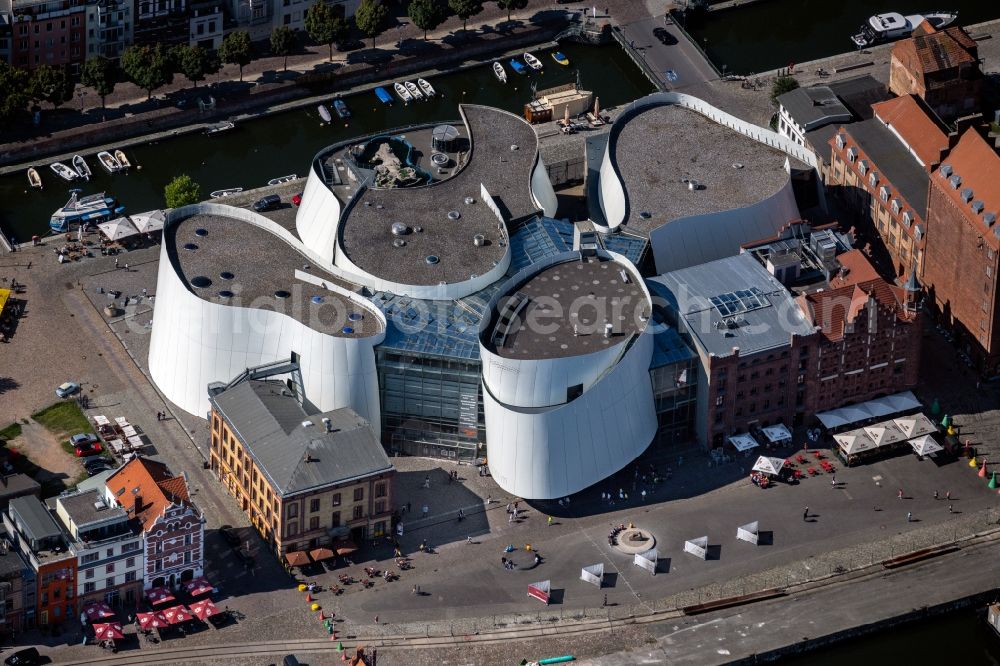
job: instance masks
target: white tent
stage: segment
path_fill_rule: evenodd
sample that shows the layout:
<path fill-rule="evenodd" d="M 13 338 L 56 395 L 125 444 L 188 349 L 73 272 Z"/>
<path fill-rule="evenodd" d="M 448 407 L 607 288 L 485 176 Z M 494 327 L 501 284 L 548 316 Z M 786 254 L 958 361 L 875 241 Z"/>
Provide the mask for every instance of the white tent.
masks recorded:
<path fill-rule="evenodd" d="M 585 581 L 597 586 L 599 589 L 602 585 L 604 572 L 604 567 L 603 563 L 599 563 L 585 567 L 581 570 L 581 580 Z"/>
<path fill-rule="evenodd" d="M 944 449 L 930 436 L 926 434 L 908 441 L 917 455 L 923 456 L 938 452 Z"/>
<path fill-rule="evenodd" d="M 759 533 L 759 521 L 755 521 L 746 525 L 738 527 L 737 532 L 737 539 L 746 541 L 755 545 L 758 545 Z"/>
<path fill-rule="evenodd" d="M 762 429 L 765 435 L 771 443 L 777 443 L 789 441 L 792 439 L 792 434 L 785 425 L 779 423 L 773 426 L 767 426 Z"/>
<path fill-rule="evenodd" d="M 708 540 L 707 536 L 696 538 L 685 542 L 684 547 L 684 551 L 704 560 L 707 556 Z"/>
<path fill-rule="evenodd" d="M 657 550 L 655 548 L 635 554 L 633 564 L 648 571 L 655 576 L 658 559 L 658 555 Z"/>
<path fill-rule="evenodd" d="M 752 469 L 755 471 L 762 472 L 768 474 L 779 475 L 784 465 L 784 459 L 765 456 L 760 456 L 757 460 Z"/>
<path fill-rule="evenodd" d="M 816 416 L 827 429 L 836 428 L 867 420 L 914 410 L 920 408 L 920 403 L 910 390 L 863 403 L 816 414 Z"/>
<path fill-rule="evenodd" d="M 848 455 L 852 455 L 877 448 L 875 444 L 864 429 L 859 429 L 844 433 L 834 435 L 834 438 L 843 452 Z"/>
<path fill-rule="evenodd" d="M 166 221 L 165 214 L 162 210 L 156 210 L 131 216 L 132 222 L 140 233 L 148 233 L 161 230 L 163 229 Z"/>
<path fill-rule="evenodd" d="M 98 224 L 98 228 L 109 240 L 114 241 L 133 236 L 138 234 L 139 232 L 128 219 L 123 217 L 106 222 Z"/>
<path fill-rule="evenodd" d="M 760 444 L 749 434 L 746 433 L 732 436 L 727 439 L 737 450 L 741 452 L 755 448 Z"/>
<path fill-rule="evenodd" d="M 883 446 L 905 440 L 906 438 L 897 426 L 891 421 L 886 421 L 871 426 L 867 426 L 863 429 L 877 446 Z"/>
<path fill-rule="evenodd" d="M 906 438 L 912 438 L 934 433 L 937 429 L 934 423 L 925 414 L 919 413 L 912 415 L 898 418 L 893 421 Z"/>

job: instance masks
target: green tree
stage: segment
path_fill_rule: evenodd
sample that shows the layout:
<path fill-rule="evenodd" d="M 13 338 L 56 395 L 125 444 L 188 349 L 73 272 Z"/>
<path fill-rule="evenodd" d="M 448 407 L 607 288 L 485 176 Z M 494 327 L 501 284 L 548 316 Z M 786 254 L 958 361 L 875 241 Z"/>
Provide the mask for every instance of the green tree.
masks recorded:
<path fill-rule="evenodd" d="M 427 32 L 436 28 L 444 21 L 446 17 L 445 7 L 442 3 L 442 0 L 412 0 L 408 7 L 408 16 L 416 27 L 423 30 L 425 42 L 427 39 Z"/>
<path fill-rule="evenodd" d="M 348 33 L 348 26 L 345 20 L 337 15 L 330 6 L 320 1 L 310 6 L 306 12 L 304 19 L 305 28 L 311 39 L 320 44 L 327 44 L 329 49 L 329 60 L 332 61 L 333 44 L 344 40 Z"/>
<path fill-rule="evenodd" d="M 119 71 L 116 62 L 96 55 L 85 62 L 81 70 L 81 81 L 83 85 L 92 88 L 101 99 L 104 109 L 106 96 L 110 95 L 114 90 L 118 79 Z"/>
<path fill-rule="evenodd" d="M 498 7 L 503 10 L 507 10 L 507 21 L 510 22 L 511 18 L 511 10 L 518 10 L 526 8 L 528 4 L 528 0 L 496 0 Z"/>
<path fill-rule="evenodd" d="M 252 43 L 249 34 L 244 31 L 232 32 L 225 36 L 219 50 L 218 54 L 221 60 L 228 64 L 234 64 L 239 66 L 241 83 L 243 79 L 243 68 L 252 61 L 253 52 Z"/>
<path fill-rule="evenodd" d="M 121 57 L 121 65 L 122 69 L 130 81 L 147 91 L 148 98 L 151 98 L 152 91 L 172 82 L 174 71 L 174 61 L 161 43 L 155 45 L 133 46 L 128 48 Z"/>
<path fill-rule="evenodd" d="M 297 36 L 295 32 L 286 26 L 278 26 L 272 31 L 270 39 L 271 48 L 273 53 L 284 58 L 284 71 L 287 71 L 287 56 L 294 51 L 297 45 Z"/>
<path fill-rule="evenodd" d="M 0 126 L 5 126 L 18 114 L 24 111 L 29 101 L 28 89 L 29 76 L 26 71 L 9 65 L 6 61 L 0 60 Z"/>
<path fill-rule="evenodd" d="M 793 76 L 784 75 L 776 78 L 772 85 L 770 96 L 771 102 L 776 102 L 777 98 L 784 94 L 800 87 L 799 83 Z"/>
<path fill-rule="evenodd" d="M 388 9 L 384 6 L 380 0 L 363 0 L 355 13 L 355 21 L 359 29 L 367 36 L 371 37 L 373 41 L 372 48 L 375 49 L 375 37 L 379 34 L 383 27 L 389 16 Z"/>
<path fill-rule="evenodd" d="M 41 65 L 32 72 L 28 88 L 28 93 L 32 100 L 39 102 L 45 101 L 50 103 L 57 108 L 63 103 L 73 99 L 74 83 L 67 69 L 63 67 L 53 67 L 46 65 Z"/>
<path fill-rule="evenodd" d="M 186 173 L 176 177 L 169 183 L 165 186 L 164 193 L 167 208 L 176 208 L 200 202 L 200 186 L 190 177 Z"/>
<path fill-rule="evenodd" d="M 200 46 L 194 46 L 181 46 L 174 52 L 175 58 L 175 66 L 177 71 L 193 82 L 195 89 L 199 82 L 204 80 L 207 74 L 217 73 L 221 67 L 216 55 Z"/>
<path fill-rule="evenodd" d="M 483 11 L 483 6 L 482 0 L 449 0 L 449 6 L 454 13 L 463 21 L 463 33 L 467 28 L 467 20 Z"/>

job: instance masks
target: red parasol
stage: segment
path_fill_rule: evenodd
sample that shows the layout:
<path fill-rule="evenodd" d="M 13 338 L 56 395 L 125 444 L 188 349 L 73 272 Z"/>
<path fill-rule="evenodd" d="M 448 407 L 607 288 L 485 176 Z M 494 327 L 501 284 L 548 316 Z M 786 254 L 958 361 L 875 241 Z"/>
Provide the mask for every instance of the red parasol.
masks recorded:
<path fill-rule="evenodd" d="M 170 624 L 160 611 L 155 613 L 137 613 L 136 617 L 142 630 L 157 629 L 166 627 Z"/>
<path fill-rule="evenodd" d="M 208 599 L 203 599 L 191 605 L 190 610 L 193 615 L 204 621 L 208 618 L 219 613 L 219 611 L 212 601 Z"/>
<path fill-rule="evenodd" d="M 93 625 L 96 640 L 115 639 L 123 639 L 124 637 L 121 624 L 117 623 L 101 623 Z"/>
<path fill-rule="evenodd" d="M 154 587 L 146 592 L 146 596 L 152 605 L 157 605 L 175 600 L 175 597 L 164 587 Z"/>
<path fill-rule="evenodd" d="M 188 593 L 193 596 L 200 596 L 212 592 L 214 588 L 204 577 L 198 577 L 185 584 L 185 588 Z"/>
<path fill-rule="evenodd" d="M 192 616 L 188 609 L 181 605 L 179 605 L 162 611 L 162 614 L 167 621 L 171 624 L 178 624 L 192 619 Z"/>
<path fill-rule="evenodd" d="M 84 614 L 89 621 L 93 621 L 111 617 L 114 617 L 115 613 L 105 602 L 91 602 L 84 606 L 83 611 Z"/>

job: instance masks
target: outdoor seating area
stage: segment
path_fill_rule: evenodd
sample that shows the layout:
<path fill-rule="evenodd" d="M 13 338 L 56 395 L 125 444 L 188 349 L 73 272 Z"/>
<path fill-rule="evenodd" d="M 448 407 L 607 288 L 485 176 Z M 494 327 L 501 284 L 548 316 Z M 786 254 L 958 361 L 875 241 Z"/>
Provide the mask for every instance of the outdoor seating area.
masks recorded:
<path fill-rule="evenodd" d="M 919 456 L 931 456 L 943 450 L 942 446 L 935 441 L 933 435 L 938 429 L 923 413 L 876 423 L 834 435 L 838 454 L 848 467 L 910 450 Z"/>
<path fill-rule="evenodd" d="M 116 456 L 126 461 L 130 460 L 137 452 L 147 447 L 142 431 L 128 422 L 127 418 L 120 416 L 115 418 L 113 422 L 103 415 L 95 415 L 93 419 L 96 431 L 99 437 Z"/>

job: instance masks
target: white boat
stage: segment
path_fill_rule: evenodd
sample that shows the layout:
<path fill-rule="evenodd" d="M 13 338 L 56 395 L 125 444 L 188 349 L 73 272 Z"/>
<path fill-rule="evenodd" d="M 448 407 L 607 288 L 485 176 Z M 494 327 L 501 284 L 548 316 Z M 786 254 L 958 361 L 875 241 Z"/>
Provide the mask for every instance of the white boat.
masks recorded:
<path fill-rule="evenodd" d="M 866 23 L 861 26 L 859 33 L 851 37 L 852 42 L 859 48 L 863 48 L 898 39 L 909 37 L 919 24 L 925 20 L 936 29 L 944 28 L 956 20 L 957 12 L 940 11 L 925 14 L 903 15 L 897 12 L 890 12 L 871 16 Z"/>
<path fill-rule="evenodd" d="M 231 130 L 235 128 L 235 123 L 231 121 L 224 121 L 215 123 L 206 127 L 205 132 L 207 135 L 211 135 Z"/>
<path fill-rule="evenodd" d="M 407 90 L 412 96 L 416 100 L 420 100 L 424 97 L 421 91 L 416 84 L 410 81 L 405 81 L 404 84 Z"/>
<path fill-rule="evenodd" d="M 436 92 L 432 85 L 425 79 L 420 78 L 416 81 L 421 90 L 428 99 L 436 97 Z"/>
<path fill-rule="evenodd" d="M 210 193 L 210 198 L 221 198 L 237 194 L 242 192 L 244 188 L 238 187 L 232 188 L 217 190 Z"/>
<path fill-rule="evenodd" d="M 72 162 L 74 168 L 79 176 L 84 179 L 89 181 L 92 173 L 88 165 L 83 157 L 79 155 L 74 155 Z"/>
<path fill-rule="evenodd" d="M 394 83 L 394 89 L 397 95 L 406 103 L 413 101 L 413 97 L 407 89 L 403 84 L 396 82 L 398 83 Z"/>
<path fill-rule="evenodd" d="M 507 77 L 506 72 L 503 66 L 500 62 L 494 62 L 492 66 L 493 67 L 493 71 L 497 79 L 502 83 L 507 83 Z"/>
<path fill-rule="evenodd" d="M 107 170 L 109 174 L 113 174 L 122 170 L 122 166 L 114 156 L 107 151 L 102 151 L 97 154 L 98 162 Z"/>
<path fill-rule="evenodd" d="M 280 177 L 271 179 L 268 181 L 268 185 L 274 186 L 280 184 L 297 180 L 298 177 L 296 173 Z"/>
<path fill-rule="evenodd" d="M 29 167 L 27 171 L 27 176 L 29 181 L 30 187 L 38 189 L 43 189 L 41 178 L 39 172 L 33 167 Z"/>
<path fill-rule="evenodd" d="M 543 65 L 542 62 L 529 52 L 525 52 L 523 56 L 526 63 L 533 69 L 537 71 L 543 69 Z"/>
<path fill-rule="evenodd" d="M 332 119 L 330 112 L 326 106 L 322 104 L 318 106 L 318 112 L 322 120 L 326 123 L 330 123 Z"/>
<path fill-rule="evenodd" d="M 63 207 L 54 212 L 50 220 L 50 228 L 57 233 L 66 232 L 71 224 L 76 223 L 88 223 L 104 221 L 124 212 L 124 206 L 120 206 L 114 198 L 105 196 L 104 192 L 83 197 L 78 197 L 80 190 L 74 189 L 71 193 L 71 198 Z"/>
<path fill-rule="evenodd" d="M 74 181 L 80 177 L 78 173 L 61 162 L 55 162 L 49 166 L 55 173 L 67 181 Z"/>
<path fill-rule="evenodd" d="M 131 164 L 122 150 L 116 149 L 114 153 L 115 158 L 122 168 L 122 169 L 127 170 L 131 167 Z"/>

